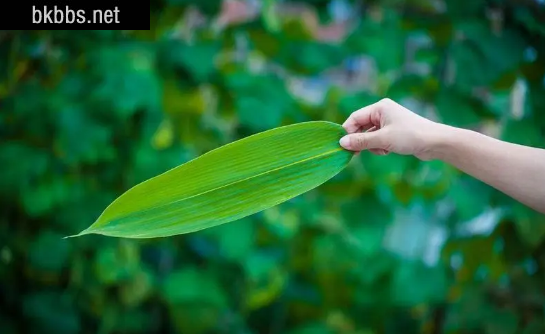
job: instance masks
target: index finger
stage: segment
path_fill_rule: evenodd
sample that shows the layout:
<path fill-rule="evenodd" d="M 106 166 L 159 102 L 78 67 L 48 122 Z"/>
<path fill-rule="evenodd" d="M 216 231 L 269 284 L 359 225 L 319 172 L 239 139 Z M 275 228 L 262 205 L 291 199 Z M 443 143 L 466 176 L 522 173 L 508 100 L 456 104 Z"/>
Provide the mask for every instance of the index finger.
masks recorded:
<path fill-rule="evenodd" d="M 372 120 L 372 114 L 376 111 L 377 107 L 377 103 L 375 103 L 359 109 L 351 114 L 347 120 L 342 124 L 343 128 L 350 134 L 356 132 L 361 128 L 368 128 L 375 125 Z"/>

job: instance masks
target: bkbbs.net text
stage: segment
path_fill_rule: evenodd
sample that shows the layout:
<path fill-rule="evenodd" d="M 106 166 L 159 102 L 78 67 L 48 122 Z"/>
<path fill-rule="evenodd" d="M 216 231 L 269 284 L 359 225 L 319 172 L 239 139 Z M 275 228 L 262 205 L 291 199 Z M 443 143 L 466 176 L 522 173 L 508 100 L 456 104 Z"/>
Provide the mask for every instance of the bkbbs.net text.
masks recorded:
<path fill-rule="evenodd" d="M 73 10 L 67 6 L 63 8 L 58 6 L 53 6 L 53 8 L 46 6 L 32 6 L 32 23 L 35 24 L 45 23 L 64 24 L 66 23 L 71 24 L 82 24 L 86 23 L 93 24 L 119 24 L 119 10 L 117 6 L 112 9 L 97 9 L 93 10 L 88 13 L 82 9 Z"/>

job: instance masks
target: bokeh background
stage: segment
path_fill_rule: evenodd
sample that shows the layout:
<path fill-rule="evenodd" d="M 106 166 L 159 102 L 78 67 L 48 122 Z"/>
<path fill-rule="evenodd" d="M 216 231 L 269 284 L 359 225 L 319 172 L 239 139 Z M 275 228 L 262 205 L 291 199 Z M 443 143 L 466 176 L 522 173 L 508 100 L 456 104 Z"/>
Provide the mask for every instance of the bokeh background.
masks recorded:
<path fill-rule="evenodd" d="M 421 162 L 411 156 L 375 156 L 366 152 L 353 159 L 348 168 L 324 185 L 283 204 L 237 222 L 183 236 L 144 240 L 121 239 L 98 236 L 62 239 L 90 225 L 111 201 L 135 184 L 229 142 L 277 126 L 312 120 L 342 122 L 354 110 L 386 96 L 429 118 L 518 143 L 543 147 L 545 130 L 545 2 L 533 0 L 273 1 L 151 0 L 151 31 L 0 31 L 0 333 L 127 333 L 406 334 L 524 334 L 545 333 L 545 218 L 439 161 Z"/>

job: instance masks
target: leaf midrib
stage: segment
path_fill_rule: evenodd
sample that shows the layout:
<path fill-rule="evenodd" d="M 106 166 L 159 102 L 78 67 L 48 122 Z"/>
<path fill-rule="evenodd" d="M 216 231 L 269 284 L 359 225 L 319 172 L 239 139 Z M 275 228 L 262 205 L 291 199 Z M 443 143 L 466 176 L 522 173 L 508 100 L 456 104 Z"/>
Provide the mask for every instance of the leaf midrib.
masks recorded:
<path fill-rule="evenodd" d="M 231 182 L 227 184 L 187 197 L 164 204 L 153 206 L 143 210 L 139 210 L 138 213 L 143 213 L 159 208 L 172 204 L 180 202 L 212 192 L 249 180 L 281 170 L 295 165 L 330 155 L 343 150 L 343 148 L 338 148 L 333 150 L 332 150 L 316 155 L 294 162 L 259 173 L 255 175 Z M 134 214 L 130 214 L 115 218 L 119 219 L 131 216 Z M 96 220 L 99 221 L 100 217 Z"/>

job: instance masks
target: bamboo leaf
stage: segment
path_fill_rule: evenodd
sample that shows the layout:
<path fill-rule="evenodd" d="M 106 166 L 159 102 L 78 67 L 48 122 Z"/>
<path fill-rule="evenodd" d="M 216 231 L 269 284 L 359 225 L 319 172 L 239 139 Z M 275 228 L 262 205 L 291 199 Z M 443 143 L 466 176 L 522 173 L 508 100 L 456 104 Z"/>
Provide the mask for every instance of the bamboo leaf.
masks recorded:
<path fill-rule="evenodd" d="M 310 190 L 327 181 L 341 171 L 349 162 L 354 153 L 341 148 L 337 141 L 346 133 L 339 124 L 317 121 L 296 124 L 277 128 L 256 134 L 223 146 L 133 187 L 110 204 L 95 223 L 78 235 L 99 234 L 116 237 L 139 238 L 165 237 L 197 231 L 240 219 L 276 205 Z"/>

